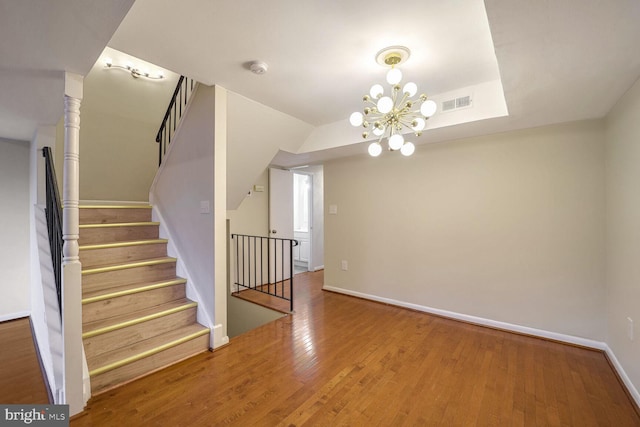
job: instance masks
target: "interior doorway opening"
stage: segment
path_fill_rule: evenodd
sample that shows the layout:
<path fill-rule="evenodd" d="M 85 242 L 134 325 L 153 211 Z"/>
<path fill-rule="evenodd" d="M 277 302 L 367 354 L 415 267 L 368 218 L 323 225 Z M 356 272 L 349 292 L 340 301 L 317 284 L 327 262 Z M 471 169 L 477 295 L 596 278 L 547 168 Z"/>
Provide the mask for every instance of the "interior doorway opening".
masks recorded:
<path fill-rule="evenodd" d="M 287 170 L 283 169 L 270 168 L 269 177 L 269 236 L 288 239 L 295 239 L 300 243 L 293 248 L 294 274 L 309 271 L 316 271 L 324 269 L 324 192 L 323 165 L 312 165 Z"/>
<path fill-rule="evenodd" d="M 298 240 L 298 245 L 294 247 L 294 274 L 296 274 L 309 271 L 309 265 L 311 257 L 312 245 L 312 206 L 311 202 L 313 198 L 312 175 L 305 173 L 295 172 L 293 175 L 293 207 L 294 229 L 294 239 Z"/>

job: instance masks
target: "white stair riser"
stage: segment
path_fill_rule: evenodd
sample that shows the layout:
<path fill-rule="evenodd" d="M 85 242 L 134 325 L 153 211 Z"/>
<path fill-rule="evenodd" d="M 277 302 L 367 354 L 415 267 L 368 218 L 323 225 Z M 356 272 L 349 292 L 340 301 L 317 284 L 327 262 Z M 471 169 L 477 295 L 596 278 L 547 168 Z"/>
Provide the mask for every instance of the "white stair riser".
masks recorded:
<path fill-rule="evenodd" d="M 167 255 L 167 243 L 155 243 L 153 244 L 148 244 L 107 248 L 84 250 L 80 250 L 80 260 L 84 269 L 105 265 L 130 262 L 146 259 L 164 257 Z"/>
<path fill-rule="evenodd" d="M 93 394 L 95 394 L 106 391 L 114 387 L 133 380 L 190 357 L 207 350 L 209 346 L 209 335 L 203 335 L 187 342 L 163 351 L 156 354 L 104 373 L 97 375 L 91 377 L 91 386 Z"/>
<path fill-rule="evenodd" d="M 84 339 L 84 347 L 87 358 L 91 358 L 105 352 L 131 345 L 139 341 L 160 335 L 176 328 L 189 325 L 196 322 L 196 307 L 192 307 L 188 309 L 183 310 L 154 319 L 116 330 Z"/>
<path fill-rule="evenodd" d="M 126 295 L 83 305 L 83 323 L 87 323 L 105 319 L 135 311 L 144 309 L 186 297 L 184 284 L 178 284 L 172 286 Z"/>

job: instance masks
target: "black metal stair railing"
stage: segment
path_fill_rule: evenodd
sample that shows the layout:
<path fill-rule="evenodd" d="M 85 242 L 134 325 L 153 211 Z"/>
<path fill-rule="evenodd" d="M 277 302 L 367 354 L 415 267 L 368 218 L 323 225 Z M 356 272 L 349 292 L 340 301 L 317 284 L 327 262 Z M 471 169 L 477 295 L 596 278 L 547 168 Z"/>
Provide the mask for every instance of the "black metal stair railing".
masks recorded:
<path fill-rule="evenodd" d="M 62 211 L 52 155 L 50 147 L 43 147 L 43 154 L 45 161 L 46 201 L 45 210 L 54 275 L 58 302 L 58 306 L 61 317 L 62 315 L 61 295 L 62 277 L 62 257 L 63 245 L 62 220 Z"/>
<path fill-rule="evenodd" d="M 252 290 L 264 293 L 290 302 L 290 311 L 293 312 L 293 291 L 294 273 L 293 248 L 298 245 L 298 241 L 293 239 L 277 238 L 235 234 L 230 235 L 234 241 L 234 250 L 236 258 L 235 279 L 234 284 L 238 287 L 238 291 L 247 290 Z"/>
<path fill-rule="evenodd" d="M 156 141 L 159 146 L 159 152 L 158 165 L 161 165 L 165 153 L 175 133 L 178 124 L 183 115 L 196 83 L 194 80 L 182 75 L 179 79 L 170 102 L 167 109 L 160 127 L 156 136 Z"/>

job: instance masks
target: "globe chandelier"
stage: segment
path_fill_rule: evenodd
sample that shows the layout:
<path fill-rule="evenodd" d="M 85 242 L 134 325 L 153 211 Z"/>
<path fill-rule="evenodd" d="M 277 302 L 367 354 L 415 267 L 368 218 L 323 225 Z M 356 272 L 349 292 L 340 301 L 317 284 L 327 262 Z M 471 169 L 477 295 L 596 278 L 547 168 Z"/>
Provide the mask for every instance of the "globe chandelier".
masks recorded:
<path fill-rule="evenodd" d="M 426 126 L 426 120 L 436 112 L 437 104 L 432 100 L 428 100 L 426 94 L 421 94 L 414 99 L 418 89 L 416 83 L 408 82 L 401 87 L 402 73 L 396 66 L 406 61 L 410 55 L 409 49 L 402 46 L 393 46 L 380 50 L 376 56 L 376 60 L 379 64 L 391 67 L 386 76 L 386 81 L 391 87 L 389 93 L 385 94 L 383 86 L 375 83 L 363 98 L 365 106 L 362 112 L 353 112 L 350 117 L 350 123 L 356 127 L 362 126 L 366 129 L 362 134 L 363 139 L 369 138 L 370 131 L 379 139 L 368 146 L 368 153 L 375 158 L 383 152 L 382 141 L 386 137 L 389 151 L 399 151 L 406 156 L 411 156 L 415 150 L 415 144 L 404 139 L 403 133 L 412 132 L 419 137 Z"/>

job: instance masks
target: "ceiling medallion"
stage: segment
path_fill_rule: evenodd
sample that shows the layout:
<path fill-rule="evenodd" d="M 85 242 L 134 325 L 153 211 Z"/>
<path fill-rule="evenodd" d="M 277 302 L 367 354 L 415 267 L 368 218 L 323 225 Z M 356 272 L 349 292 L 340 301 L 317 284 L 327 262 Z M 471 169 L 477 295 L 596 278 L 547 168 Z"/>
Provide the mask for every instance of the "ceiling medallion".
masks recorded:
<path fill-rule="evenodd" d="M 369 136 L 369 130 L 379 139 L 369 145 L 368 151 L 370 155 L 376 157 L 382 153 L 382 140 L 386 138 L 389 151 L 400 151 L 404 156 L 411 156 L 415 150 L 415 145 L 411 142 L 405 140 L 402 133 L 409 130 L 419 137 L 426 125 L 426 120 L 436 112 L 436 103 L 423 94 L 413 99 L 417 92 L 417 84 L 408 81 L 404 86 L 399 85 L 402 79 L 402 72 L 396 66 L 406 61 L 410 55 L 409 49 L 402 46 L 393 46 L 381 50 L 376 55 L 376 62 L 387 67 L 391 67 L 386 76 L 387 83 L 391 86 L 389 95 L 385 95 L 383 86 L 375 83 L 363 98 L 365 105 L 363 112 L 355 112 L 350 115 L 350 123 L 357 127 L 361 126 L 366 129 L 361 136 L 366 140 Z"/>

